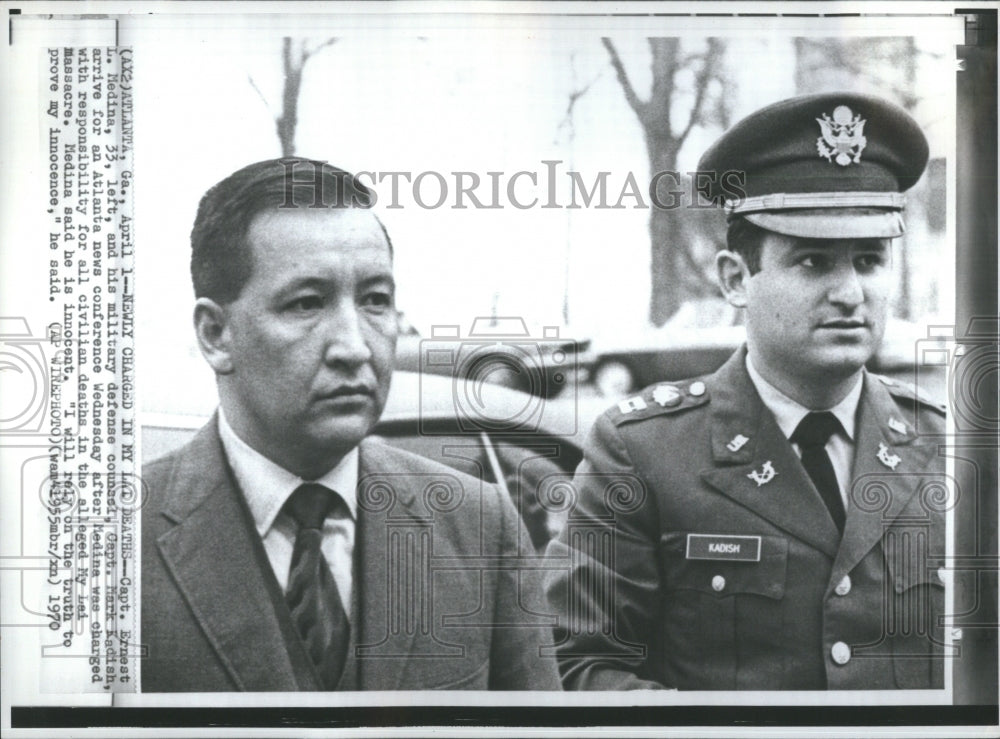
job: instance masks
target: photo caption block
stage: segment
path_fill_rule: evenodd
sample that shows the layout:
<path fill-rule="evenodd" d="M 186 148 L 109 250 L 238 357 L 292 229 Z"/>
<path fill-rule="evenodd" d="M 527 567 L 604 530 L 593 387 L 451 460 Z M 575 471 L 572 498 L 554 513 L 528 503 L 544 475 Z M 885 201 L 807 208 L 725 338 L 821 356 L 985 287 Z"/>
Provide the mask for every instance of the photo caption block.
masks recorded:
<path fill-rule="evenodd" d="M 137 690 L 138 622 L 137 524 L 144 493 L 136 468 L 136 449 L 133 318 L 135 289 L 132 196 L 132 51 L 126 47 L 64 48 L 47 49 L 46 77 L 48 93 L 41 119 L 47 148 L 48 296 L 52 319 L 46 329 L 51 351 L 48 363 L 48 475 L 41 496 L 46 518 L 48 572 L 45 608 L 49 633 L 42 646 L 42 691 L 132 692 Z"/>

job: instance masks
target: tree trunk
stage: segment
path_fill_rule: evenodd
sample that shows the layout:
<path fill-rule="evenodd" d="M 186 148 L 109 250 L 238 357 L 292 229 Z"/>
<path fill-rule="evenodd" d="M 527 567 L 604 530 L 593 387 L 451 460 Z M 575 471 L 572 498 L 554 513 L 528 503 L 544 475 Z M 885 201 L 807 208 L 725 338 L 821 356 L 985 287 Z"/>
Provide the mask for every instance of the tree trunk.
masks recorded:
<path fill-rule="evenodd" d="M 283 40 L 282 56 L 284 76 L 283 103 L 282 113 L 276 120 L 276 128 L 282 151 L 282 157 L 290 157 L 295 155 L 295 136 L 297 124 L 297 108 L 304 60 L 292 51 L 292 39 L 286 36 Z"/>
<path fill-rule="evenodd" d="M 649 315 L 651 323 L 656 326 L 661 326 L 676 312 L 687 297 L 683 283 L 679 278 L 678 244 L 683 235 L 675 212 L 653 208 L 650 217 L 649 229 L 651 242 L 651 293 Z"/>
<path fill-rule="evenodd" d="M 685 266 L 680 256 L 680 250 L 685 249 L 682 208 L 669 209 L 659 208 L 654 203 L 650 211 L 649 229 L 651 246 L 651 290 L 649 312 L 649 321 L 656 326 L 661 326 L 674 314 L 688 297 L 683 273 Z M 658 172 L 676 172 L 677 141 L 669 136 L 653 136 L 647 134 L 646 141 L 653 176 Z M 666 177 L 659 182 L 657 199 L 662 205 L 683 204 L 673 199 L 681 197 L 677 191 L 682 189 L 673 177 Z"/>
<path fill-rule="evenodd" d="M 704 122 L 709 84 L 719 78 L 717 72 L 725 46 L 717 39 L 708 39 L 704 52 L 684 55 L 680 38 L 650 38 L 652 83 L 649 100 L 642 100 L 636 93 L 614 45 L 608 38 L 603 41 L 627 101 L 643 126 L 649 159 L 651 180 L 661 172 L 672 173 L 659 180 L 655 200 L 650 210 L 651 284 L 649 319 L 653 325 L 661 326 L 676 312 L 685 300 L 705 294 L 704 277 L 691 250 L 683 209 L 690 204 L 690 186 L 677 172 L 677 154 L 694 126 Z M 685 121 L 677 124 L 671 118 L 678 89 L 678 74 L 684 70 L 694 74 L 694 99 Z M 713 105 L 725 113 L 725 102 L 718 98 Z M 668 207 L 658 209 L 657 202 Z"/>

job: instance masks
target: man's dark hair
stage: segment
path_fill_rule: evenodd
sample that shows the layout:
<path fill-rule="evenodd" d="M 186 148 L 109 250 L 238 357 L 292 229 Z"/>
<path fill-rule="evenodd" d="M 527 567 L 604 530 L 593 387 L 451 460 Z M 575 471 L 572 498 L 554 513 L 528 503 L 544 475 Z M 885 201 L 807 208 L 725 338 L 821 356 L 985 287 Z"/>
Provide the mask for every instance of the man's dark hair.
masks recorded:
<path fill-rule="evenodd" d="M 751 275 L 755 274 L 761 270 L 761 255 L 763 240 L 768 231 L 737 215 L 729 222 L 726 239 L 728 249 L 741 255 L 749 270 Z"/>
<path fill-rule="evenodd" d="M 222 305 L 236 300 L 252 273 L 251 253 L 245 242 L 251 221 L 261 212 L 269 209 L 370 207 L 377 201 L 374 193 L 351 174 L 325 162 L 298 157 L 259 161 L 235 172 L 208 190 L 201 199 L 191 234 L 191 274 L 196 298 L 207 297 Z M 376 216 L 390 250 L 392 255 L 392 243 L 383 224 Z"/>

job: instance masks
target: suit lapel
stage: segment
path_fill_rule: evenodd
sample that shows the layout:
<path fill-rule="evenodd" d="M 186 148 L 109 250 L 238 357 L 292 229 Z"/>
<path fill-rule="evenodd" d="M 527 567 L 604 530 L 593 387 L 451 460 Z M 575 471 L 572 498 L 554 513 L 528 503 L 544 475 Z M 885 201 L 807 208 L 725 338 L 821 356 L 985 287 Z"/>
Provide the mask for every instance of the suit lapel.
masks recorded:
<path fill-rule="evenodd" d="M 745 367 L 745 349 L 736 353 L 707 383 L 711 396 L 711 430 L 714 467 L 701 473 L 703 480 L 752 512 L 833 558 L 838 554 L 839 533 L 818 493 L 813 486 L 792 447 L 759 397 Z M 768 481 L 764 467 L 769 463 L 774 474 Z M 741 446 L 737 443 L 740 436 L 747 439 Z M 751 477 L 757 473 L 760 484 Z"/>
<path fill-rule="evenodd" d="M 398 690 L 404 679 L 408 656 L 413 650 L 416 629 L 407 629 L 398 621 L 402 615 L 399 602 L 390 602 L 389 594 L 393 591 L 392 577 L 396 568 L 390 566 L 392 529 L 416 518 L 410 511 L 413 501 L 406 474 L 384 457 L 384 446 L 367 439 L 360 445 L 357 497 L 358 520 L 355 553 L 358 574 L 359 633 L 356 651 L 358 660 L 359 690 Z"/>
<path fill-rule="evenodd" d="M 896 405 L 888 391 L 872 375 L 865 373 L 864 387 L 859 407 L 851 490 L 848 494 L 847 517 L 843 541 L 831 575 L 831 583 L 836 583 L 856 566 L 882 538 L 887 527 L 898 517 L 914 496 L 921 478 L 936 453 L 936 445 L 922 442 L 909 424 L 903 423 Z"/>
<path fill-rule="evenodd" d="M 314 689 L 311 672 L 298 658 L 295 639 L 289 640 L 276 614 L 273 599 L 277 585 L 246 507 L 229 471 L 213 418 L 193 441 L 171 485 L 175 495 L 169 511 L 163 513 L 177 524 L 158 539 L 158 546 L 166 564 L 222 664 L 241 690 L 269 691 Z"/>
<path fill-rule="evenodd" d="M 483 602 L 481 575 L 453 571 L 434 584 L 431 560 L 445 561 L 482 551 L 482 535 L 473 531 L 481 522 L 482 491 L 464 486 L 453 500 L 466 507 L 462 519 L 469 527 L 448 528 L 463 509 L 438 514 L 425 494 L 435 490 L 431 483 L 474 485 L 448 469 L 440 469 L 371 438 L 360 445 L 360 471 L 358 487 L 358 545 L 355 556 L 361 556 L 360 587 L 361 630 L 357 651 L 360 690 L 426 689 L 469 675 L 468 657 L 476 651 L 468 644 L 451 643 L 439 633 L 448 617 L 468 616 L 479 631 L 474 615 Z M 463 532 L 469 537 L 456 545 Z"/>

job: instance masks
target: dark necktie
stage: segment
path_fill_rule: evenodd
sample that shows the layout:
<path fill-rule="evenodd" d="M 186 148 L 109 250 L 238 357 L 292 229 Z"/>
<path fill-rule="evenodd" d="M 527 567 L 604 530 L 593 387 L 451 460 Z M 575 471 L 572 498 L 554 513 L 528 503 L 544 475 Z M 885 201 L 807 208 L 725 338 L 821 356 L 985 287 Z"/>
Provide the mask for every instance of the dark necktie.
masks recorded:
<path fill-rule="evenodd" d="M 305 483 L 296 489 L 285 504 L 285 510 L 298 524 L 288 580 L 286 599 L 294 623 L 302 639 L 309 657 L 318 670 L 325 689 L 334 690 L 343 671 L 348 646 L 350 625 L 334 579 L 321 549 L 323 521 L 331 514 L 350 516 L 344 500 L 332 490 L 314 483 Z"/>
<path fill-rule="evenodd" d="M 790 438 L 791 442 L 798 444 L 801 450 L 801 462 L 820 494 L 841 534 L 843 533 L 846 516 L 838 484 L 831 460 L 825 449 L 825 445 L 830 436 L 841 429 L 841 424 L 831 412 L 810 412 L 801 421 Z"/>

